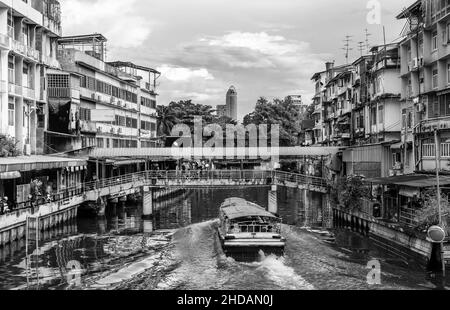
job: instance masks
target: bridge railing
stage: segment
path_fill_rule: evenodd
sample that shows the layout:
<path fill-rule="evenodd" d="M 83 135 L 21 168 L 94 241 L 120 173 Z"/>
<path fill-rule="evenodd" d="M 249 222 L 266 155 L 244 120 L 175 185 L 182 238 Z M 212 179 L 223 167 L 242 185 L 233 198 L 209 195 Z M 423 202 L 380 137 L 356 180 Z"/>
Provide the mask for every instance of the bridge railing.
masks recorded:
<path fill-rule="evenodd" d="M 292 173 L 280 171 L 276 171 L 275 174 L 275 178 L 279 181 L 291 182 L 313 186 L 326 188 L 328 185 L 327 181 L 325 179 L 318 177 L 311 176 Z"/>

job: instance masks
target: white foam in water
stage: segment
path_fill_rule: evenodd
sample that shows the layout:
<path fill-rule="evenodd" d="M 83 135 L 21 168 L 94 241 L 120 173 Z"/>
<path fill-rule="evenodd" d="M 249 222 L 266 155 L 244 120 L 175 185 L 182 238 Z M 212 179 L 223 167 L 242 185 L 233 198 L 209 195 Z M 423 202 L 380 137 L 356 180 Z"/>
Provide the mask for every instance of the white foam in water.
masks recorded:
<path fill-rule="evenodd" d="M 157 262 L 159 255 L 154 255 L 141 261 L 132 264 L 96 282 L 99 286 L 107 286 L 119 283 L 125 280 L 131 279 L 137 275 L 142 273 L 146 270 L 154 266 L 155 262 Z"/>
<path fill-rule="evenodd" d="M 315 290 L 315 287 L 309 283 L 303 278 L 296 274 L 295 270 L 285 264 L 285 257 L 278 257 L 274 255 L 266 256 L 261 251 L 260 255 L 262 260 L 259 269 L 263 269 L 267 273 L 267 277 L 273 281 L 277 284 L 286 289 L 299 290 Z"/>

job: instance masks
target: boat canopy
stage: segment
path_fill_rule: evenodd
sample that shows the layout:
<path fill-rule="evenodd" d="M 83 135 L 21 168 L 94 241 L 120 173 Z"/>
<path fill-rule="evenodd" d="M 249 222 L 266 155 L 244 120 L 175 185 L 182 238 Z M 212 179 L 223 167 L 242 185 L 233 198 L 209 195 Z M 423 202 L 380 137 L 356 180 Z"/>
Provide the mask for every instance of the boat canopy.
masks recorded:
<path fill-rule="evenodd" d="M 253 217 L 263 217 L 275 219 L 279 218 L 267 211 L 263 208 L 255 204 L 240 198 L 229 198 L 222 204 L 221 209 L 225 215 L 228 219 L 232 220 L 240 218 Z"/>

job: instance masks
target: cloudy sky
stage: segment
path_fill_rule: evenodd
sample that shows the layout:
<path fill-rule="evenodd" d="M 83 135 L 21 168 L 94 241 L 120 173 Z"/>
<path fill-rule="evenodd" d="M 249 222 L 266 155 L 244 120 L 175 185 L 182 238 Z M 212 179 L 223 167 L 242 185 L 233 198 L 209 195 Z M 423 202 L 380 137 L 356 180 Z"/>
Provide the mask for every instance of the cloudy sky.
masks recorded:
<path fill-rule="evenodd" d="M 356 42 L 365 41 L 365 28 L 371 33 L 370 43 L 374 45 L 383 43 L 383 24 L 386 28 L 387 43 L 397 39 L 404 25 L 403 21 L 398 21 L 394 18 L 403 8 L 411 4 L 414 0 L 378 0 L 381 5 L 381 24 L 369 24 L 367 20 L 369 0 L 170 0 L 61 0 L 63 13 L 63 35 L 102 33 L 108 38 L 108 60 L 128 60 L 160 70 L 163 74 L 159 81 L 159 104 L 167 104 L 172 100 L 191 99 L 196 102 L 211 105 L 224 104 L 226 91 L 231 84 L 237 87 L 239 99 L 239 114 L 241 118 L 252 110 L 258 97 L 263 96 L 270 98 L 301 94 L 308 103 L 312 95 L 313 86 L 310 81 L 312 74 L 323 69 L 326 61 L 335 60 L 337 64 L 345 62 L 343 47 L 345 36 L 352 35 L 350 58 L 355 60 L 360 54 Z"/>

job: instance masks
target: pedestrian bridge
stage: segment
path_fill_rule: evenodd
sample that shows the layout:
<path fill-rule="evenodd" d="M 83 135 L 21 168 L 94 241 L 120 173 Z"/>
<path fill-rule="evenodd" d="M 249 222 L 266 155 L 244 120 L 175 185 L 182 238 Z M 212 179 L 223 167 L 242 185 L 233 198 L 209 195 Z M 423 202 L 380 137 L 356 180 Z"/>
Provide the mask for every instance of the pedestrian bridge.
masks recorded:
<path fill-rule="evenodd" d="M 121 148 L 105 149 L 98 148 L 92 149 L 89 155 L 95 158 L 109 157 L 154 158 L 168 158 L 189 159 L 193 158 L 212 159 L 267 159 L 283 157 L 321 156 L 328 156 L 337 154 L 342 149 L 335 147 L 268 147 L 269 148 L 259 147 L 213 148 L 203 147 L 205 148 L 192 148 L 188 147 L 184 148 L 169 147 L 167 148 L 157 148 L 125 149 Z"/>
<path fill-rule="evenodd" d="M 200 171 L 195 170 L 193 171 L 148 171 L 135 173 L 113 178 L 82 184 L 80 189 L 90 197 L 88 194 L 92 193 L 101 192 L 101 196 L 106 196 L 112 194 L 120 188 L 123 190 L 127 188 L 138 188 L 144 186 L 158 188 L 162 188 L 166 187 L 173 188 L 190 188 L 221 187 L 247 187 L 280 185 L 306 189 L 322 192 L 326 192 L 328 188 L 327 181 L 323 178 L 272 170 L 263 171 L 255 170 L 222 170 Z"/>
<path fill-rule="evenodd" d="M 30 203 L 25 203 L 24 207 L 8 214 L 0 215 L 0 246 L 18 238 L 23 237 L 25 225 L 29 217 L 35 217 L 40 219 L 42 227 L 49 228 L 63 220 L 75 217 L 78 206 L 86 202 L 103 202 L 113 199 L 123 198 L 130 195 L 158 188 L 211 188 L 254 187 L 266 187 L 275 185 L 303 189 L 315 192 L 328 193 L 328 185 L 326 179 L 310 176 L 271 170 L 266 171 L 250 170 L 214 170 L 212 171 L 145 171 L 81 184 L 75 187 L 66 189 L 51 196 L 51 200 L 40 204 Z"/>

